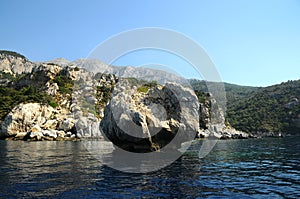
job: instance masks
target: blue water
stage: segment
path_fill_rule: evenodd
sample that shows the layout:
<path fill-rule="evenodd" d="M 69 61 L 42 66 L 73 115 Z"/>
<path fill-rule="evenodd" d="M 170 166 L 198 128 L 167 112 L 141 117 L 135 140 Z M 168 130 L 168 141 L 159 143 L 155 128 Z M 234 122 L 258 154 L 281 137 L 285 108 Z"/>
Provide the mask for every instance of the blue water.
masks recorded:
<path fill-rule="evenodd" d="M 11 141 L 0 141 L 0 198 L 125 198 L 300 198 L 300 138 L 296 138 L 233 140 L 220 140 L 213 149 L 204 159 L 198 159 L 198 150 L 201 145 L 201 141 L 195 143 L 187 153 L 175 162 L 167 167 L 155 172 L 144 174 L 133 174 L 120 172 L 103 165 L 90 154 L 84 146 L 84 142 L 33 142 Z M 112 154 L 105 154 L 105 156 L 112 156 Z"/>

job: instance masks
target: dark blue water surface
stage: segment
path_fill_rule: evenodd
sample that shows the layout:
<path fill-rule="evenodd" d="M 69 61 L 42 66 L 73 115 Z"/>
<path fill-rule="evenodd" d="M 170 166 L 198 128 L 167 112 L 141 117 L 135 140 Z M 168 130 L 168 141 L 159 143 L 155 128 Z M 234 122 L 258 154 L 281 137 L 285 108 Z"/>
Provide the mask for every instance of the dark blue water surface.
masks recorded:
<path fill-rule="evenodd" d="M 198 159 L 198 151 L 202 141 L 197 141 L 188 152 L 175 162 L 167 167 L 156 172 L 141 174 L 124 173 L 110 168 L 102 164 L 89 153 L 84 146 L 84 142 L 34 142 L 12 141 L 0 141 L 0 198 L 7 198 L 117 198 L 249 198 L 300 198 L 300 141 L 299 137 L 272 139 L 226 140 L 218 141 L 213 150 L 203 159 Z M 104 154 L 108 157 L 113 154 Z"/>

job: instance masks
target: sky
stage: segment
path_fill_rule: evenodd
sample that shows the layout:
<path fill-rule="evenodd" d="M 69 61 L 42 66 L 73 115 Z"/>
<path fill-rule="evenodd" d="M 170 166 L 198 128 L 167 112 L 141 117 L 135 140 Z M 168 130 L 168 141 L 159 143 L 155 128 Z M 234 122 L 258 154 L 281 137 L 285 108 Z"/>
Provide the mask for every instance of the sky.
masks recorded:
<path fill-rule="evenodd" d="M 157 27 L 175 31 L 191 39 L 203 48 L 213 62 L 223 81 L 236 84 L 254 86 L 268 86 L 290 80 L 300 79 L 300 0 L 294 0 L 191 0 L 187 1 L 165 0 L 87 0 L 83 1 L 66 0 L 62 1 L 54 0 L 0 0 L 0 11 L 1 24 L 0 33 L 0 49 L 16 51 L 24 55 L 32 61 L 46 61 L 61 57 L 71 60 L 87 57 L 97 46 L 113 36 L 122 32 L 138 28 L 151 27 Z M 150 49 L 130 53 L 115 61 L 114 65 L 132 65 L 137 66 L 157 63 L 161 66 L 165 66 L 188 78 L 203 78 L 184 60 L 169 53 Z"/>

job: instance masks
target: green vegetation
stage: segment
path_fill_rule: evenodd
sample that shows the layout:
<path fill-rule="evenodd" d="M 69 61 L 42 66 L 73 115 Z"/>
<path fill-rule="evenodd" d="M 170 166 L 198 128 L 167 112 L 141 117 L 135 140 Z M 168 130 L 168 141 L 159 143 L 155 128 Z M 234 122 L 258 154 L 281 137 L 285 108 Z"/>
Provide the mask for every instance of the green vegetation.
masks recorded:
<path fill-rule="evenodd" d="M 104 84 L 99 85 L 101 86 L 97 86 L 96 96 L 95 96 L 97 100 L 93 110 L 96 110 L 92 113 L 97 116 L 95 117 L 101 118 L 100 114 L 105 107 L 109 102 L 111 98 L 112 93 L 115 86 L 115 82 L 113 81 L 108 81 Z M 103 75 L 105 79 L 116 78 L 111 75 L 104 74 L 100 73 L 99 73 L 95 75 L 96 80 L 97 79 L 102 79 Z"/>
<path fill-rule="evenodd" d="M 195 90 L 195 93 L 197 97 L 199 102 L 203 104 L 209 99 L 209 95 L 208 94 L 198 90 Z"/>
<path fill-rule="evenodd" d="M 24 73 L 16 75 L 13 75 L 9 73 L 6 73 L 2 71 L 0 71 L 0 80 L 7 80 L 9 82 L 14 82 L 14 83 L 19 81 L 27 77 L 25 76 L 29 74 Z"/>
<path fill-rule="evenodd" d="M 57 64 L 50 62 L 48 62 L 47 65 L 55 66 Z"/>
<path fill-rule="evenodd" d="M 2 71 L 0 71 L 0 79 L 6 79 L 10 81 L 15 81 L 16 77 L 13 75 L 9 73 L 6 73 Z"/>
<path fill-rule="evenodd" d="M 28 74 L 12 75 L 4 72 L 0 72 L 1 79 L 7 79 L 12 83 L 5 86 L 0 86 L 0 118 L 2 119 L 16 106 L 21 103 L 27 103 L 34 102 L 43 104 L 47 104 L 55 108 L 59 106 L 56 100 L 51 96 L 46 93 L 43 87 L 48 79 L 47 78 L 43 79 L 40 75 L 36 73 L 32 74 Z M 64 95 L 69 94 L 69 97 L 71 97 L 73 84 L 75 82 L 63 74 L 58 74 L 54 79 L 49 82 L 52 83 L 57 83 L 59 87 L 59 92 Z M 33 79 L 29 78 L 33 76 Z"/>
<path fill-rule="evenodd" d="M 207 84 L 209 84 L 211 89 L 216 89 L 221 86 L 219 85 L 222 84 L 223 84 L 226 92 L 227 104 L 227 106 L 230 106 L 235 103 L 239 100 L 245 98 L 254 94 L 259 88 L 260 87 L 241 86 L 233 84 L 226 83 L 210 82 L 203 81 L 201 80 L 191 79 L 189 82 L 193 89 L 197 91 L 201 91 L 205 93 L 209 92 L 207 86 Z"/>
<path fill-rule="evenodd" d="M 227 113 L 226 120 L 235 128 L 242 131 L 255 133 L 258 132 L 277 132 L 293 134 L 299 132 L 299 126 L 300 112 L 300 80 L 296 81 L 290 81 L 281 84 L 263 88 L 257 87 L 240 86 L 232 84 L 224 83 L 227 99 Z M 205 81 L 195 80 L 190 80 L 190 83 L 199 99 L 200 103 L 205 100 L 205 96 L 199 91 L 208 92 L 207 86 Z M 216 86 L 221 83 L 210 83 L 210 86 Z"/>
<path fill-rule="evenodd" d="M 96 95 L 97 99 L 100 99 L 99 106 L 102 108 L 106 106 L 109 101 L 111 97 L 111 95 L 113 91 L 113 86 L 111 87 L 102 86 L 98 86 L 97 89 L 97 91 Z"/>
<path fill-rule="evenodd" d="M 59 74 L 52 80 L 50 81 L 56 83 L 57 83 L 58 87 L 59 85 L 59 90 L 61 94 L 67 94 L 71 95 L 73 91 L 73 89 L 74 81 L 66 76 L 66 75 L 59 73 L 61 74 Z"/>
<path fill-rule="evenodd" d="M 50 100 L 48 103 L 51 107 L 56 108 L 59 106 L 54 100 Z"/>
<path fill-rule="evenodd" d="M 137 92 L 146 93 L 150 90 L 149 89 L 153 88 L 157 86 L 157 82 L 155 81 L 151 81 L 153 82 L 148 82 L 144 83 L 143 81 L 143 84 L 137 88 Z"/>
<path fill-rule="evenodd" d="M 140 83 L 142 81 L 135 78 L 130 77 L 128 78 L 124 78 L 125 81 L 126 79 L 127 83 L 128 81 L 130 85 L 134 86 L 138 86 Z"/>
<path fill-rule="evenodd" d="M 149 91 L 149 87 L 145 86 L 141 86 L 137 88 L 137 92 L 146 93 Z"/>
<path fill-rule="evenodd" d="M 296 102 L 300 99 L 300 80 L 296 81 L 291 81 L 277 85 L 272 86 L 264 88 L 260 88 L 259 90 L 244 98 L 239 99 L 238 101 L 228 106 L 227 117 L 228 122 L 234 127 L 240 130 L 247 132 L 278 132 L 289 133 L 293 134 L 299 131 L 299 129 L 293 120 L 300 119 L 300 102 Z"/>
<path fill-rule="evenodd" d="M 23 87 L 23 88 L 18 90 L 13 88 L 6 87 L 0 86 L 0 118 L 2 119 L 16 106 L 21 103 L 37 102 L 40 103 L 45 104 L 49 104 L 53 106 L 55 106 L 54 99 L 50 96 L 45 93 L 38 90 L 32 86 Z"/>
<path fill-rule="evenodd" d="M 85 100 L 83 100 L 81 104 L 81 110 L 83 111 L 83 115 L 86 116 L 89 114 L 87 113 L 91 113 L 97 116 L 98 115 L 96 111 L 95 106 L 93 103 L 88 102 Z"/>
<path fill-rule="evenodd" d="M 128 78 L 124 78 L 124 80 L 125 80 L 132 86 L 136 86 L 137 88 L 137 92 L 146 93 L 150 90 L 149 89 L 156 87 L 158 85 L 157 81 L 153 81 L 149 82 L 151 81 L 142 80 L 130 77 Z"/>

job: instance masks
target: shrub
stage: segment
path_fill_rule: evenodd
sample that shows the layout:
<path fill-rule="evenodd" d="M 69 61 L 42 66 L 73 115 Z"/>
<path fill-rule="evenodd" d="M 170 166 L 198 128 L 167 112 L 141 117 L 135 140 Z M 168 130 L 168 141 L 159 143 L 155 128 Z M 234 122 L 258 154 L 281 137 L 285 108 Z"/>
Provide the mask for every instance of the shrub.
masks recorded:
<path fill-rule="evenodd" d="M 143 93 L 147 93 L 148 92 L 150 88 L 147 86 L 141 86 L 137 88 L 137 91 Z"/>
<path fill-rule="evenodd" d="M 73 89 L 74 81 L 66 76 L 62 74 L 58 74 L 52 81 L 58 84 L 59 88 L 59 91 L 63 94 L 70 94 L 71 96 Z"/>
<path fill-rule="evenodd" d="M 59 107 L 58 106 L 58 104 L 54 101 L 51 100 L 48 104 L 52 107 L 55 108 Z"/>
<path fill-rule="evenodd" d="M 21 103 L 37 102 L 38 103 L 44 104 L 48 104 L 53 107 L 58 106 L 51 96 L 49 96 L 46 92 L 38 90 L 32 86 L 29 86 L 18 89 L 8 87 L 0 86 L 0 119 L 2 119 L 17 105 Z"/>

